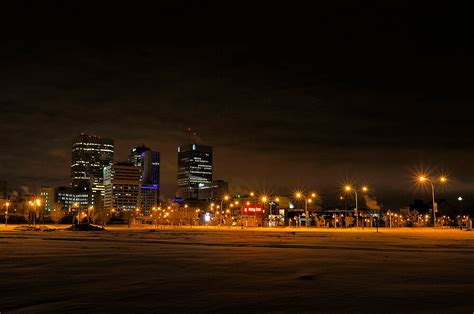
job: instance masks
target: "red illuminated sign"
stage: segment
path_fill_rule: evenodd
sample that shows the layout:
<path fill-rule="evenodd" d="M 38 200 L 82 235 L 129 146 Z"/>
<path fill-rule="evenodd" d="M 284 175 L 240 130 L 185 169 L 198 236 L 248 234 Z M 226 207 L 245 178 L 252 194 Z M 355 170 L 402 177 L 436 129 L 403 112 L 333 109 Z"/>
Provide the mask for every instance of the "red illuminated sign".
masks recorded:
<path fill-rule="evenodd" d="M 256 205 L 249 205 L 242 207 L 242 214 L 245 215 L 261 215 L 263 210 L 262 206 Z"/>

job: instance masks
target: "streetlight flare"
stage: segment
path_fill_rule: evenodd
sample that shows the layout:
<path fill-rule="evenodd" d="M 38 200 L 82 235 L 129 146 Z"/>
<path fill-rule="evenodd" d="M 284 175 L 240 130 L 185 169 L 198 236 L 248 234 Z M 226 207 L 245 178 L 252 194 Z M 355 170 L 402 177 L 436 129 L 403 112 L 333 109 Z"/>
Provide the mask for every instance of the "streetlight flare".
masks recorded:
<path fill-rule="evenodd" d="M 418 177 L 418 179 L 420 182 L 424 182 L 427 181 L 427 177 L 422 175 Z"/>
<path fill-rule="evenodd" d="M 347 185 L 344 187 L 345 191 L 351 191 L 352 189 L 353 188 L 349 185 Z"/>

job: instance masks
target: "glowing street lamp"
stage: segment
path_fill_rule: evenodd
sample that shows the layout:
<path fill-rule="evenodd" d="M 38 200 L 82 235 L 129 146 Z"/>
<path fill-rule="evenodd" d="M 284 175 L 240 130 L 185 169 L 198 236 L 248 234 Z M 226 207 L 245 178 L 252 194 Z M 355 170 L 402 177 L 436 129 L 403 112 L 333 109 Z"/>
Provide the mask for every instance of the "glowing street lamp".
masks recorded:
<path fill-rule="evenodd" d="M 353 192 L 355 196 L 355 210 L 356 220 L 356 224 L 357 228 L 359 226 L 358 221 L 359 214 L 358 209 L 358 198 L 357 189 L 353 187 L 350 185 L 346 185 L 345 184 L 344 189 L 347 193 Z M 366 186 L 362 186 L 360 190 L 360 191 L 364 192 L 368 192 L 368 187 Z"/>
<path fill-rule="evenodd" d="M 436 228 L 436 217 L 437 205 L 435 201 L 435 190 L 433 182 L 429 177 L 424 175 L 420 175 L 419 177 L 418 175 L 418 181 L 423 184 L 427 182 L 430 184 L 431 188 L 432 195 L 433 213 L 433 220 L 434 228 Z M 443 184 L 448 182 L 448 180 L 446 176 L 439 176 L 438 181 Z"/>
<path fill-rule="evenodd" d="M 463 199 L 460 195 L 458 198 L 459 204 L 459 215 L 462 216 L 462 203 Z M 460 225 L 460 230 L 462 230 L 463 226 L 462 221 L 460 221 L 459 227 Z"/>
<path fill-rule="evenodd" d="M 220 208 L 223 209 L 224 209 L 223 204 L 224 201 L 228 201 L 230 199 L 229 195 L 225 195 L 223 198 L 222 200 L 221 198 L 221 203 Z"/>
<path fill-rule="evenodd" d="M 310 225 L 309 219 L 308 204 L 311 203 L 312 203 L 313 199 L 317 197 L 317 194 L 313 192 L 310 195 L 312 198 L 309 197 L 304 195 L 302 192 L 296 192 L 295 194 L 295 198 L 298 199 L 304 199 L 305 213 L 306 222 L 305 225 L 306 228 L 309 228 L 309 223 Z"/>
<path fill-rule="evenodd" d="M 5 227 L 7 227 L 8 223 L 8 211 L 10 203 L 7 201 L 5 204 L 6 211 L 5 212 Z"/>

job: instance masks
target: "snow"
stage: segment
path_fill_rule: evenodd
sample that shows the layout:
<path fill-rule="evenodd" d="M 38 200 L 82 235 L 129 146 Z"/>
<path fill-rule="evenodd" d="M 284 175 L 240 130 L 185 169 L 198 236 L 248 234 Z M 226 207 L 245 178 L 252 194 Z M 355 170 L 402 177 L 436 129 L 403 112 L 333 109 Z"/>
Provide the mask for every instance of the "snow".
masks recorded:
<path fill-rule="evenodd" d="M 378 234 L 372 229 L 359 230 L 329 229 L 275 229 L 171 228 L 108 227 L 106 232 L 36 231 L 13 231 L 14 226 L 0 228 L 0 312 L 76 312 L 80 311 L 95 312 L 316 312 L 387 312 L 472 313 L 474 309 L 474 232 L 456 230 L 410 229 L 381 229 Z"/>

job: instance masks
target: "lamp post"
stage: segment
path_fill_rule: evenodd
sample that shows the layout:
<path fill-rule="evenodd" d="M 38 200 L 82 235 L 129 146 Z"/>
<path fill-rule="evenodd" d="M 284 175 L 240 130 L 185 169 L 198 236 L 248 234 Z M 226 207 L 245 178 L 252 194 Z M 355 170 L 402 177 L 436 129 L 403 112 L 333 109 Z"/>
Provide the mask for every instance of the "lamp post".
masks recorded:
<path fill-rule="evenodd" d="M 77 224 L 80 224 L 80 215 L 79 204 L 78 202 L 74 202 L 72 207 L 73 209 L 76 208 L 77 210 Z M 73 216 L 74 218 L 74 215 Z"/>
<path fill-rule="evenodd" d="M 229 200 L 229 196 L 227 195 L 226 195 L 221 199 L 221 202 L 220 207 L 223 212 L 224 209 L 223 204 L 224 200 L 227 201 Z"/>
<path fill-rule="evenodd" d="M 432 181 L 429 177 L 422 175 L 418 177 L 418 181 L 422 183 L 428 182 L 430 184 L 431 188 L 432 199 L 433 209 L 433 220 L 434 228 L 436 228 L 436 217 L 437 205 L 435 201 L 435 190 L 434 185 Z M 439 176 L 439 182 L 444 183 L 448 182 L 447 181 L 447 179 L 445 176 L 441 176 L 440 178 Z"/>
<path fill-rule="evenodd" d="M 265 206 L 268 201 L 268 197 L 266 195 L 262 195 L 260 199 L 262 207 L 261 220 L 261 226 L 263 229 L 264 222 L 264 218 Z M 255 212 L 256 214 L 256 211 Z"/>
<path fill-rule="evenodd" d="M 357 189 L 354 188 L 350 185 L 346 185 L 343 189 L 347 192 L 353 192 L 355 196 L 355 208 L 356 220 L 356 224 L 357 228 L 359 226 L 358 221 L 359 221 L 358 216 L 359 218 L 358 205 L 358 196 Z M 360 191 L 365 192 L 369 191 L 367 186 L 363 186 L 360 190 Z M 362 219 L 362 226 L 364 226 L 364 223 Z"/>
<path fill-rule="evenodd" d="M 87 219 L 89 224 L 91 219 L 90 217 L 91 213 L 90 215 L 91 210 L 93 213 L 94 207 L 92 204 L 89 208 L 88 206 Z M 94 220 L 93 218 L 92 220 Z"/>
<path fill-rule="evenodd" d="M 311 203 L 314 198 L 316 198 L 316 193 L 314 193 L 314 192 L 309 195 L 304 195 L 304 193 L 300 192 L 296 192 L 295 197 L 297 199 L 303 199 L 304 201 L 305 220 L 305 227 L 308 228 L 309 228 L 310 223 L 309 221 L 309 217 L 308 204 Z M 312 198 L 308 197 L 311 196 Z"/>
<path fill-rule="evenodd" d="M 458 198 L 459 204 L 459 214 L 461 218 L 462 216 L 462 203 L 463 199 L 460 195 Z M 459 222 L 460 220 L 460 230 L 462 230 L 463 224 L 462 225 L 462 221 L 460 218 Z"/>
<path fill-rule="evenodd" d="M 8 223 L 9 213 L 8 211 L 10 203 L 7 201 L 5 204 L 6 211 L 5 212 L 5 227 L 7 227 Z"/>
<path fill-rule="evenodd" d="M 36 211 L 38 211 L 38 215 L 40 215 L 39 210 L 40 205 L 41 207 L 41 200 L 40 198 L 36 198 L 34 204 L 35 202 L 35 217 L 36 215 Z M 44 222 L 43 215 L 44 217 L 43 213 L 41 213 L 41 217 L 43 221 L 43 224 Z"/>

